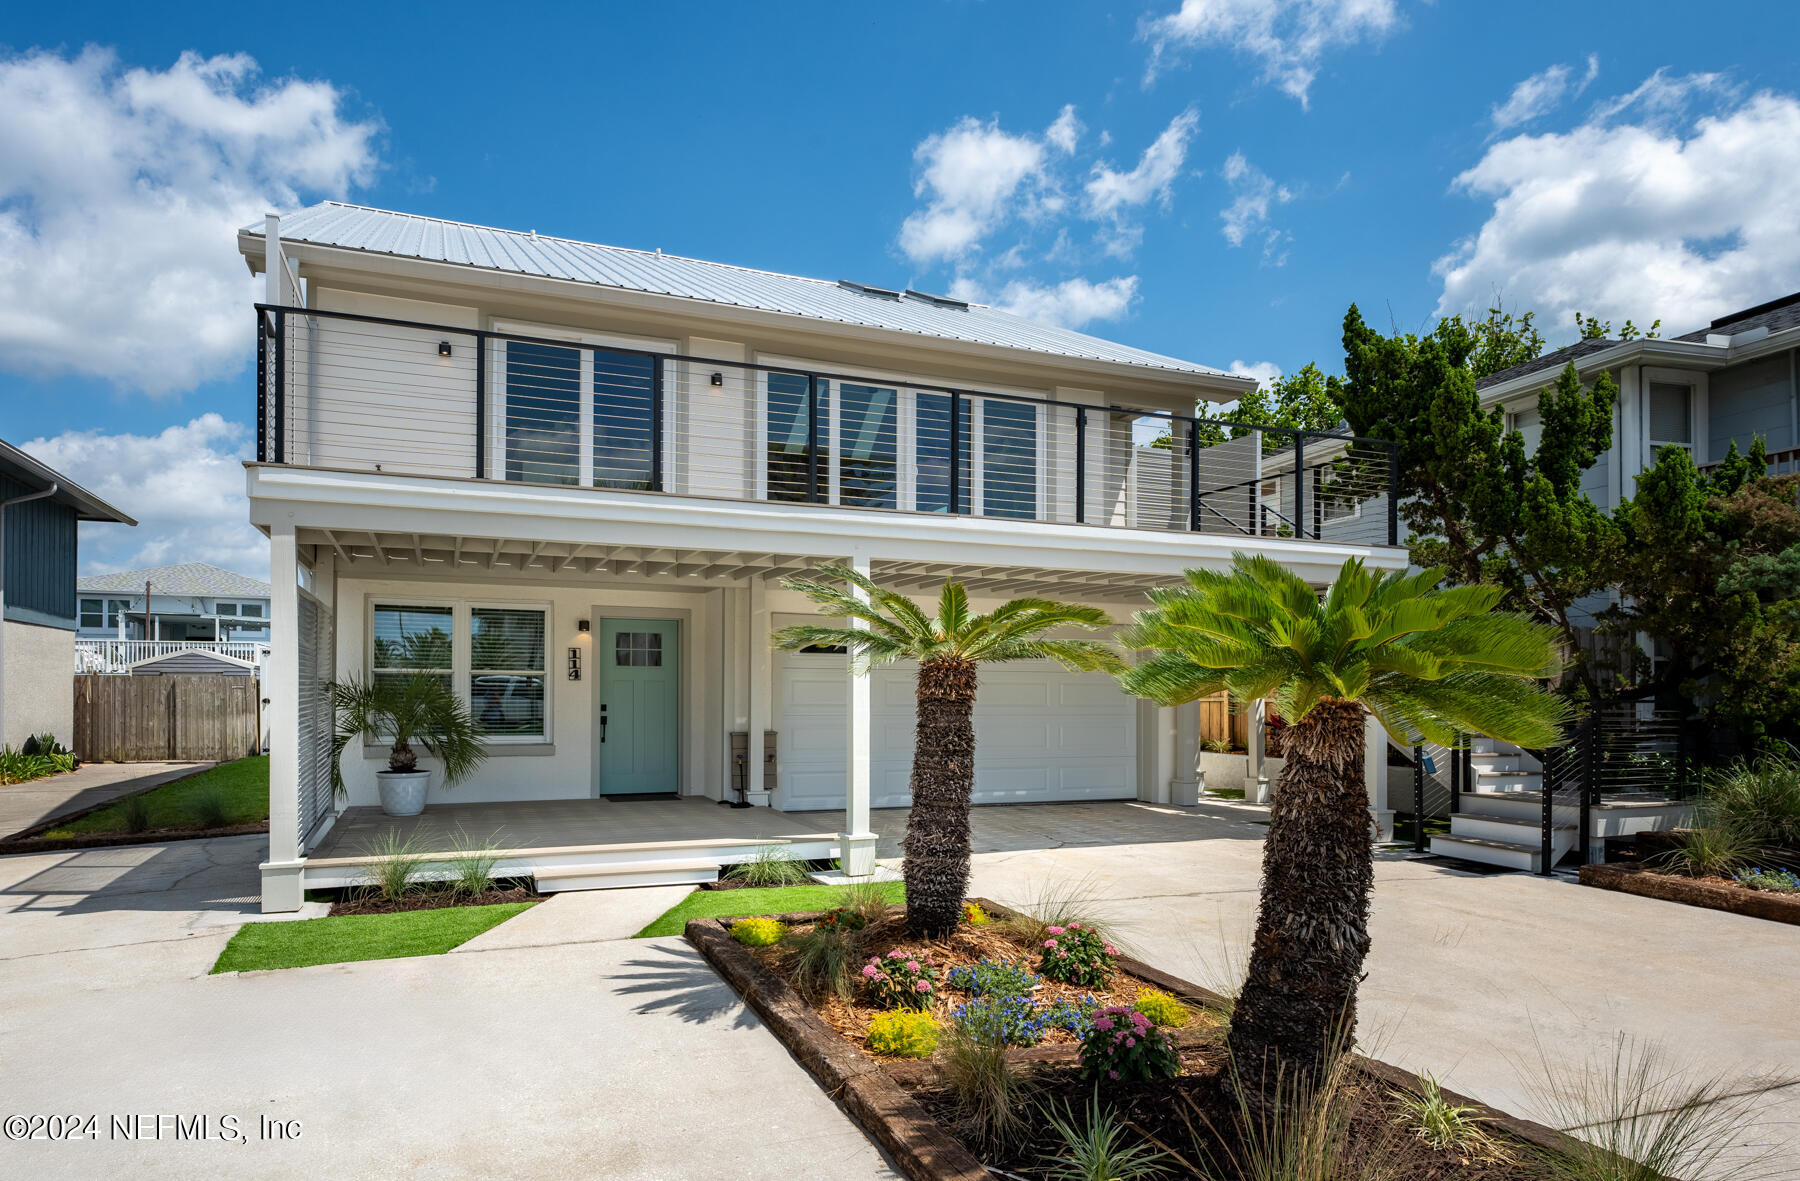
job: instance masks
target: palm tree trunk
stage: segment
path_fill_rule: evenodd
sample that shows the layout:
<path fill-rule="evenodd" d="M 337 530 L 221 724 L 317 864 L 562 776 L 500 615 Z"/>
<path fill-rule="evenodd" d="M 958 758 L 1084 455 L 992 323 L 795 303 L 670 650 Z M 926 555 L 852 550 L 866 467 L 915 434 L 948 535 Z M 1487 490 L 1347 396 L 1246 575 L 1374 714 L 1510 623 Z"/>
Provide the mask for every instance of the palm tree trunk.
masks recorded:
<path fill-rule="evenodd" d="M 1367 923 L 1372 882 L 1371 823 L 1363 775 L 1364 711 L 1360 703 L 1329 698 L 1284 731 L 1285 766 L 1274 794 L 1264 852 L 1258 921 L 1247 977 L 1232 1016 L 1229 1039 L 1238 1077 L 1248 1089 L 1271 1094 L 1279 1077 L 1289 1087 L 1305 1078 L 1320 1079 L 1326 1062 L 1351 1045 L 1355 1023 L 1355 1000 L 1369 943 Z"/>
<path fill-rule="evenodd" d="M 968 881 L 970 858 L 970 809 L 974 770 L 975 738 L 972 717 L 978 679 L 974 662 L 950 655 L 922 663 L 917 680 L 917 713 L 915 749 L 911 779 L 912 803 L 903 847 L 908 929 L 915 937 L 936 938 L 950 934 L 960 920 Z"/>

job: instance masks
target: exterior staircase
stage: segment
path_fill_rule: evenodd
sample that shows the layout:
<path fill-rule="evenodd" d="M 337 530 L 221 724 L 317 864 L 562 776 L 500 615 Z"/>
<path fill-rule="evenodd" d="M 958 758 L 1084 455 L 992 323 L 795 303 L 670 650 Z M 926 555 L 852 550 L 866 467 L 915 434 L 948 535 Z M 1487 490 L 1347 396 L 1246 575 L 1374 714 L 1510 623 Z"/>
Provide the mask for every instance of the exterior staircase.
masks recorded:
<path fill-rule="evenodd" d="M 1543 869 L 1541 839 L 1543 774 L 1540 762 L 1515 746 L 1477 738 L 1468 756 L 1472 780 L 1458 796 L 1449 834 L 1431 836 L 1430 847 L 1432 854 L 1536 873 Z M 1555 805 L 1553 816 L 1552 849 L 1553 863 L 1571 851 L 1578 841 L 1579 807 L 1573 802 Z"/>

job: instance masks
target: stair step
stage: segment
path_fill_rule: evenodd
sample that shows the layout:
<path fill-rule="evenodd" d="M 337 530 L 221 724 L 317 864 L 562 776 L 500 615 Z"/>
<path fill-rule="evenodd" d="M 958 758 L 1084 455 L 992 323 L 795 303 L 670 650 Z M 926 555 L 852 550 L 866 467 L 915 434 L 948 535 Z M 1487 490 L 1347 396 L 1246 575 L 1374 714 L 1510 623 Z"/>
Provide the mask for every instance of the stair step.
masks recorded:
<path fill-rule="evenodd" d="M 665 859 L 647 861 L 600 863 L 539 868 L 534 871 L 534 879 L 540 892 L 622 888 L 656 885 L 696 884 L 717 881 L 720 865 L 712 861 L 686 861 Z"/>
<path fill-rule="evenodd" d="M 1539 868 L 1541 852 L 1536 843 L 1528 844 L 1465 836 L 1439 836 L 1431 837 L 1430 848 L 1433 854 L 1533 872 Z"/>

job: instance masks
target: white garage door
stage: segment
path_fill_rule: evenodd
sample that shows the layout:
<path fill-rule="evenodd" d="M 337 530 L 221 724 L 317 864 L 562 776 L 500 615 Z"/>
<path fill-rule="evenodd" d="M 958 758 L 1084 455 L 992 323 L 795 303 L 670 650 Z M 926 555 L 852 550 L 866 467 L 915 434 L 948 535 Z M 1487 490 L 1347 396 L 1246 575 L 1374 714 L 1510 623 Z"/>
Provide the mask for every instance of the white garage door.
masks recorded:
<path fill-rule="evenodd" d="M 1136 702 L 1120 692 L 1112 678 L 1097 674 L 1073 674 L 1048 661 L 982 667 L 975 714 L 977 741 L 975 802 L 984 803 L 1131 798 L 1136 796 Z M 846 677 L 842 655 L 787 653 L 776 658 L 781 804 L 787 810 L 834 809 L 844 807 L 847 711 Z M 872 806 L 893 807 L 908 805 L 915 716 L 914 665 L 897 665 L 872 673 Z"/>

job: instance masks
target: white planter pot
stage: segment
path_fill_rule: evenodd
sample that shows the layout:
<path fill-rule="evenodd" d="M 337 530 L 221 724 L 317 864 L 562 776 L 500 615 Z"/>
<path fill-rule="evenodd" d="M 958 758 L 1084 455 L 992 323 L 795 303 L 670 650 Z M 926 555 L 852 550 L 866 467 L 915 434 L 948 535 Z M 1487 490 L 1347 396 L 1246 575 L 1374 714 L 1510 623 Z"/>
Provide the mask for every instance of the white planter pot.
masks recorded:
<path fill-rule="evenodd" d="M 376 773 L 381 804 L 384 812 L 390 816 L 411 816 L 420 814 L 424 807 L 431 774 L 428 770 L 407 772 L 380 771 Z"/>

